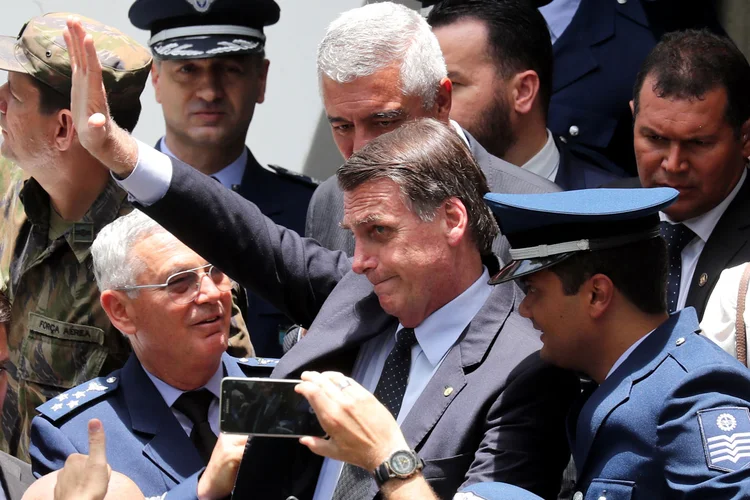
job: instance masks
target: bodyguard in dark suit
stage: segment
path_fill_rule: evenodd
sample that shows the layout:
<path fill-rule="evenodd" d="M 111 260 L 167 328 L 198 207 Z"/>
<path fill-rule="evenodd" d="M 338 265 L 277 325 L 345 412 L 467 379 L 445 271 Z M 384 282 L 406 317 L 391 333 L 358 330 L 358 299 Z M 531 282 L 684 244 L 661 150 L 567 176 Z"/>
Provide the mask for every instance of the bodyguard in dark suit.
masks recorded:
<path fill-rule="evenodd" d="M 750 64 L 730 40 L 706 32 L 688 31 L 666 35 L 646 59 L 636 82 L 632 106 L 634 117 L 634 142 L 640 181 L 644 187 L 671 186 L 681 192 L 678 201 L 662 213 L 663 229 L 670 251 L 670 264 L 668 282 L 668 306 L 670 311 L 693 305 L 701 319 L 710 294 L 723 270 L 750 260 L 750 230 L 746 215 L 750 209 L 750 184 L 747 179 L 747 158 L 750 154 L 750 98 L 747 91 L 750 85 Z"/>
<path fill-rule="evenodd" d="M 491 243 L 498 230 L 480 196 L 488 189 L 479 168 L 455 130 L 433 119 L 408 123 L 378 138 L 350 158 L 339 174 L 345 194 L 345 222 L 356 235 L 355 258 L 322 248 L 318 243 L 272 223 L 251 202 L 223 189 L 185 165 L 138 142 L 110 123 L 96 65 L 81 67 L 78 60 L 74 80 L 77 84 L 76 125 L 82 143 L 107 165 L 139 203 L 174 234 L 255 291 L 259 292 L 310 331 L 279 365 L 276 374 L 296 374 L 308 368 L 335 369 L 351 375 L 375 393 L 403 423 L 418 454 L 423 449 L 431 480 L 442 496 L 451 496 L 461 484 L 496 477 L 554 497 L 559 489 L 560 475 L 568 459 L 568 448 L 561 443 L 561 416 L 578 390 L 577 377 L 544 366 L 535 355 L 538 340 L 531 328 L 513 312 L 516 288 L 486 289 Z M 256 437 L 249 442 L 234 491 L 236 497 L 352 498 L 349 487 L 357 488 L 359 498 L 372 498 L 377 492 L 371 478 L 333 461 L 316 461 L 298 442 Z M 77 59 L 94 50 L 80 25 L 71 20 L 68 41 Z M 88 127 L 92 113 L 102 113 L 107 128 Z M 394 9 L 396 4 L 372 4 L 362 9 Z M 491 369 L 497 379 L 479 375 Z"/>
<path fill-rule="evenodd" d="M 554 69 L 548 126 L 556 136 L 564 137 L 568 142 L 591 148 L 604 155 L 631 174 L 635 174 L 635 164 L 631 147 L 632 135 L 632 117 L 626 106 L 631 97 L 635 78 L 644 59 L 663 34 L 670 31 L 706 27 L 717 33 L 724 33 L 718 22 L 711 0 L 557 0 L 542 9 L 553 33 Z M 556 4 L 573 4 L 575 12 L 567 25 L 558 23 L 556 17 L 567 14 Z"/>
<path fill-rule="evenodd" d="M 151 76 L 157 100 L 163 107 L 167 134 L 157 144 L 158 149 L 185 162 L 256 204 L 268 216 L 277 223 L 301 233 L 310 197 L 316 185 L 311 179 L 276 166 L 263 167 L 244 144 L 256 104 L 263 103 L 269 62 L 264 56 L 264 27 L 276 23 L 279 18 L 279 6 L 272 0 L 229 0 L 198 2 L 179 0 L 136 0 L 128 13 L 135 27 L 152 31 L 149 43 L 155 62 Z M 277 356 L 281 354 L 279 339 L 291 322 L 258 295 L 248 294 L 247 308 L 243 307 L 243 316 L 256 353 L 263 356 Z"/>
<path fill-rule="evenodd" d="M 134 350 L 123 368 L 62 393 L 38 408 L 40 415 L 33 420 L 31 428 L 31 455 L 34 474 L 38 477 L 62 468 L 71 453 L 87 454 L 89 442 L 88 423 L 91 418 L 98 418 L 106 429 L 108 463 L 113 469 L 131 478 L 148 498 L 168 493 L 178 498 L 195 498 L 210 491 L 217 475 L 216 467 L 227 467 L 224 453 L 213 454 L 215 448 L 225 449 L 232 440 L 235 453 L 241 455 L 246 439 L 225 437 L 217 445 L 220 385 L 223 376 L 243 377 L 243 366 L 254 364 L 249 359 L 238 360 L 226 354 L 232 299 L 232 282 L 224 273 L 213 267 L 142 213 L 137 210 L 102 229 L 92 246 L 94 270 L 100 290 L 103 308 L 112 322 L 128 339 Z"/>
<path fill-rule="evenodd" d="M 335 142 L 343 157 L 347 158 L 374 138 L 410 120 L 422 117 L 430 117 L 448 123 L 452 99 L 452 86 L 448 78 L 440 47 L 429 26 L 417 12 L 387 3 L 375 8 L 354 9 L 343 14 L 332 23 L 319 46 L 317 63 L 323 102 Z M 343 216 L 343 194 L 333 176 L 325 181 L 314 194 L 308 210 L 305 235 L 315 239 L 327 248 L 346 251 L 348 255 L 353 255 L 354 243 L 350 234 L 337 227 Z M 492 155 L 456 123 L 452 122 L 471 149 L 489 182 L 490 189 L 505 192 L 547 192 L 560 190 L 555 184 L 530 172 L 524 171 Z M 507 244 L 499 237 L 493 249 L 502 258 L 507 249 Z M 404 27 L 384 31 L 383 24 Z"/>
<path fill-rule="evenodd" d="M 741 499 L 750 496 L 750 450 L 744 438 L 750 430 L 750 372 L 711 341 L 699 335 L 700 327 L 692 307 L 668 316 L 666 309 L 665 278 L 669 256 L 658 229 L 658 210 L 666 210 L 679 194 L 672 188 L 651 189 L 605 189 L 528 196 L 491 194 L 486 197 L 511 243 L 514 261 L 493 278 L 493 283 L 519 279 L 528 293 L 519 307 L 520 314 L 531 319 L 543 334 L 542 360 L 585 374 L 594 381 L 573 407 L 568 419 L 568 435 L 578 475 L 576 499 L 724 498 Z"/>
<path fill-rule="evenodd" d="M 453 88 L 450 115 L 493 155 L 554 182 L 564 190 L 593 188 L 626 174 L 602 155 L 581 153 L 580 148 L 570 149 L 565 141 L 548 130 L 547 120 L 553 77 L 553 56 L 550 33 L 543 17 L 529 0 L 443 0 L 434 6 L 427 18 L 440 44 Z M 493 192 L 506 192 L 503 185 L 491 186 Z"/>

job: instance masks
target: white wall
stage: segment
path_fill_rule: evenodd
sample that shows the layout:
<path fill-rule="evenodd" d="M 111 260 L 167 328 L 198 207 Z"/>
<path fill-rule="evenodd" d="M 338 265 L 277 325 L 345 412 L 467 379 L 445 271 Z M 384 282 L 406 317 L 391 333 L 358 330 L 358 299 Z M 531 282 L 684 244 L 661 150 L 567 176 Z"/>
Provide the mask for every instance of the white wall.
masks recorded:
<path fill-rule="evenodd" d="M 260 163 L 273 163 L 292 170 L 301 171 L 322 179 L 332 174 L 343 160 L 333 144 L 318 93 L 315 60 L 316 47 L 323 35 L 327 24 L 341 12 L 364 4 L 364 0 L 277 0 L 281 8 L 281 20 L 275 25 L 267 28 L 267 54 L 271 62 L 265 103 L 257 107 L 249 132 L 247 142 Z M 117 28 L 145 44 L 149 36 L 148 32 L 136 29 L 130 23 L 127 16 L 128 9 L 134 0 L 0 0 L 0 34 L 16 36 L 27 19 L 45 12 L 68 11 L 90 17 Z M 154 143 L 162 135 L 164 126 L 160 106 L 154 101 L 153 89 L 149 84 L 142 96 L 143 112 L 133 135 L 149 143 Z M 415 0 L 400 0 L 414 8 L 419 5 Z"/>

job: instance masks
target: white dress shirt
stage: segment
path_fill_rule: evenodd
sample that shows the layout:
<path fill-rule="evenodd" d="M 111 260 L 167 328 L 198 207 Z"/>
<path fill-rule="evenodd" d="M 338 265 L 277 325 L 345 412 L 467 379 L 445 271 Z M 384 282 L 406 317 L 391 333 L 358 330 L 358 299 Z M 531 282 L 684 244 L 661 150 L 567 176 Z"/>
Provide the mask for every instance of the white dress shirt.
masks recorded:
<path fill-rule="evenodd" d="M 560 38 L 571 22 L 580 4 L 581 0 L 554 0 L 547 5 L 539 8 L 539 9 L 546 21 L 550 32 L 551 40 L 553 44 Z"/>
<path fill-rule="evenodd" d="M 684 309 L 689 290 L 698 261 L 703 250 L 715 227 L 728 207 L 734 199 L 745 181 L 748 171 L 745 169 L 737 185 L 721 203 L 709 211 L 701 215 L 682 222 L 687 227 L 695 233 L 696 237 L 685 246 L 681 254 L 681 276 L 678 300 L 676 310 Z M 675 224 L 665 213 L 659 212 L 660 220 Z"/>
<path fill-rule="evenodd" d="M 735 358 L 737 357 L 736 346 L 736 327 L 739 285 L 745 270 L 750 263 L 744 263 L 738 266 L 726 269 L 721 273 L 720 277 L 709 298 L 700 324 L 703 335 L 710 339 Z M 743 320 L 746 325 L 750 325 L 750 305 L 746 299 L 750 298 L 750 293 L 746 296 Z"/>
<path fill-rule="evenodd" d="M 232 189 L 234 185 L 240 185 L 244 174 L 248 156 L 248 150 L 243 148 L 241 155 L 230 164 L 219 171 L 210 176 L 216 179 L 225 187 L 229 189 Z M 168 147 L 164 138 L 162 138 L 160 144 L 160 148 L 162 152 L 171 156 L 177 158 Z"/>
<path fill-rule="evenodd" d="M 484 304 L 492 291 L 492 286 L 488 284 L 489 274 L 485 267 L 482 276 L 460 295 L 425 319 L 414 331 L 418 342 L 412 348 L 408 383 L 397 420 L 401 424 L 442 362 L 445 356 Z M 396 335 L 384 333 L 365 342 L 359 352 L 352 371 L 352 377 L 370 392 L 375 391 L 388 355 L 395 344 Z M 323 463 L 313 499 L 318 500 L 329 500 L 333 495 L 342 467 L 342 462 L 325 458 Z M 399 324 L 396 334 L 404 327 Z"/>
<path fill-rule="evenodd" d="M 187 416 L 173 408 L 174 402 L 185 392 L 166 383 L 152 374 L 144 366 L 144 370 L 155 386 L 185 432 L 189 437 L 192 430 L 193 424 Z M 206 388 L 216 397 L 209 406 L 208 415 L 208 419 L 211 429 L 217 437 L 219 433 L 220 408 L 219 404 L 221 381 L 223 377 L 223 363 L 220 363 L 219 367 L 216 372 L 208 382 L 202 387 L 197 389 Z"/>
<path fill-rule="evenodd" d="M 559 167 L 560 161 L 560 154 L 551 132 L 547 129 L 547 141 L 540 151 L 522 166 L 523 169 L 547 179 L 552 182 L 555 182 Z"/>

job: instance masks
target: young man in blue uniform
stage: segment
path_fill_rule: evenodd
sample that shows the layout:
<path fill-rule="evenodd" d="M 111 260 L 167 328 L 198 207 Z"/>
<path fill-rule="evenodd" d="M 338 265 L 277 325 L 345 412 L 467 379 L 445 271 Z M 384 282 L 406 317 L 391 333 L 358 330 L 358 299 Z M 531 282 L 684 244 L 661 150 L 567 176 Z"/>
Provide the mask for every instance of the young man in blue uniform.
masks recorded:
<path fill-rule="evenodd" d="M 256 105 L 264 102 L 269 62 L 264 53 L 265 40 L 264 27 L 277 23 L 281 11 L 275 0 L 191 0 L 136 0 L 130 9 L 129 18 L 135 27 L 150 30 L 152 36 L 148 43 L 154 57 L 151 77 L 157 100 L 162 106 L 167 131 L 157 144 L 157 149 L 186 163 L 256 204 L 262 212 L 276 223 L 302 234 L 309 201 L 317 184 L 307 177 L 276 166 L 262 166 L 244 144 Z M 256 355 L 281 356 L 280 336 L 292 323 L 279 311 L 256 294 L 248 292 L 247 307 L 243 315 Z"/>

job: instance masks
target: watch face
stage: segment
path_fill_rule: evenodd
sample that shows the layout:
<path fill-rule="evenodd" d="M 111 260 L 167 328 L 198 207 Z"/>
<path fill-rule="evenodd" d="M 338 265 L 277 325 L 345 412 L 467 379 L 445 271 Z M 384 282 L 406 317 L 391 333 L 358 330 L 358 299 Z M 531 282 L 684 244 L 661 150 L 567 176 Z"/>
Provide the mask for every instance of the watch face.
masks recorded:
<path fill-rule="evenodd" d="M 390 462 L 390 466 L 393 472 L 398 475 L 405 475 L 412 474 L 415 470 L 417 466 L 415 458 L 412 454 L 406 451 L 398 451 L 392 455 Z"/>

